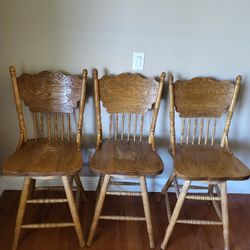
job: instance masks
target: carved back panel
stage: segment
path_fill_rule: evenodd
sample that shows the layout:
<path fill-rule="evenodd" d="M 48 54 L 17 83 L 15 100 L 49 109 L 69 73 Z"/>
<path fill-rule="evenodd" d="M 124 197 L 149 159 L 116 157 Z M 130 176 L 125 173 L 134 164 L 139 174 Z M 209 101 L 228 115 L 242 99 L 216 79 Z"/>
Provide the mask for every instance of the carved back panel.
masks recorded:
<path fill-rule="evenodd" d="M 52 72 L 44 71 L 40 73 L 32 75 L 28 74 L 23 74 L 17 78 L 16 75 L 15 67 L 11 66 L 10 71 L 17 110 L 21 137 L 20 140 L 21 143 L 27 141 L 27 133 L 21 101 L 22 100 L 32 113 L 34 137 L 35 139 L 42 138 L 61 140 L 66 140 L 70 141 L 72 138 L 72 117 L 77 115 L 74 110 L 79 104 L 79 113 L 77 116 L 77 130 L 75 133 L 78 146 L 80 148 L 80 143 L 82 131 L 83 118 L 83 114 L 86 91 L 87 71 L 83 70 L 83 81 L 77 76 L 72 75 L 68 76 L 60 72 Z"/>
<path fill-rule="evenodd" d="M 144 113 L 151 108 L 156 101 L 159 89 L 159 83 L 153 79 L 147 79 L 135 74 L 124 73 L 117 76 L 105 76 L 100 79 L 99 78 L 100 98 L 104 106 L 109 113 L 125 113 L 129 114 L 136 113 Z"/>
<path fill-rule="evenodd" d="M 206 78 L 198 77 L 187 81 L 179 80 L 175 82 L 174 87 L 174 96 L 176 111 L 179 112 L 181 117 L 219 117 L 226 111 L 229 106 L 231 102 L 234 90 L 234 86 L 231 82 L 227 81 L 218 81 L 212 78 Z"/>
<path fill-rule="evenodd" d="M 136 74 L 131 74 L 125 73 L 115 76 L 105 76 L 98 80 L 97 70 L 94 70 L 95 96 L 95 100 L 97 124 L 98 135 L 97 146 L 101 143 L 102 133 L 101 113 L 100 106 L 101 100 L 104 107 L 109 114 L 109 130 L 108 137 L 110 141 L 113 137 L 115 141 L 119 139 L 124 140 L 130 140 L 130 136 L 132 136 L 132 141 L 138 139 L 142 141 L 143 130 L 144 126 L 144 114 L 149 110 L 153 108 L 153 117 L 151 123 L 149 142 L 153 144 L 155 127 L 158 113 L 161 95 L 165 77 L 165 73 L 162 73 L 160 83 L 153 79 L 144 78 Z"/>
<path fill-rule="evenodd" d="M 29 108 L 31 112 L 57 112 L 72 113 L 73 109 L 77 107 L 77 104 L 80 100 L 81 94 L 82 80 L 78 76 L 72 75 L 66 75 L 60 72 L 52 72 L 44 71 L 40 73 L 33 75 L 27 74 L 23 74 L 17 78 L 18 89 L 19 91 L 20 97 Z"/>

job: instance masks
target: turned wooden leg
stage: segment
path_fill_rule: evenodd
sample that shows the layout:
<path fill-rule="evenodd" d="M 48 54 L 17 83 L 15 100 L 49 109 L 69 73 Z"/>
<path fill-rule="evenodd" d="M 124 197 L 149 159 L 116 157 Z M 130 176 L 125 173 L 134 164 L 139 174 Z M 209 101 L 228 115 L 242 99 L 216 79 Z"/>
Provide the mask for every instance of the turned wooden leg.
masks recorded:
<path fill-rule="evenodd" d="M 88 201 L 87 200 L 85 192 L 80 178 L 79 174 L 78 174 L 74 176 L 74 179 L 77 186 L 77 196 L 81 196 L 84 202 Z"/>
<path fill-rule="evenodd" d="M 222 182 L 224 183 L 221 183 L 221 199 L 222 215 L 223 227 L 224 245 L 225 243 L 224 248 L 225 250 L 229 250 L 230 249 L 229 242 L 229 223 L 228 208 L 227 191 L 227 186 L 226 182 Z"/>
<path fill-rule="evenodd" d="M 29 188 L 28 199 L 31 198 L 35 190 L 36 180 L 36 179 L 31 178 L 31 180 Z"/>
<path fill-rule="evenodd" d="M 166 183 L 162 189 L 161 194 L 162 197 L 167 191 L 171 185 L 174 180 L 175 176 L 174 173 L 172 173 Z"/>
<path fill-rule="evenodd" d="M 222 221 L 222 217 L 221 212 L 218 205 L 217 201 L 213 200 L 211 201 L 209 201 L 209 205 L 212 204 L 219 220 Z M 209 184 L 208 189 L 208 193 L 210 197 L 213 197 L 214 195 L 214 189 L 216 185 L 212 184 Z"/>
<path fill-rule="evenodd" d="M 177 200 L 178 199 L 180 192 L 179 186 L 178 183 L 177 178 L 178 177 L 174 176 L 174 181 L 173 179 L 176 196 Z"/>
<path fill-rule="evenodd" d="M 19 237 L 20 239 L 21 228 L 23 221 L 24 216 L 26 207 L 26 202 L 30 193 L 31 185 L 31 180 L 29 177 L 25 177 L 24 180 L 21 196 L 19 204 L 19 206 L 16 221 L 15 231 L 14 235 L 14 239 L 12 247 L 12 250 L 16 250 L 18 245 Z"/>
<path fill-rule="evenodd" d="M 170 223 L 171 215 L 171 210 L 170 203 L 169 199 L 168 192 L 165 192 L 165 199 L 167 214 L 168 220 Z"/>
<path fill-rule="evenodd" d="M 104 177 L 104 176 L 102 173 L 99 178 L 98 184 L 96 190 L 96 200 L 97 202 L 98 198 L 103 181 Z"/>
<path fill-rule="evenodd" d="M 63 176 L 62 179 L 66 195 L 71 213 L 75 228 L 79 241 L 80 248 L 85 246 L 85 242 L 83 236 L 83 234 L 80 222 L 79 217 L 75 203 L 73 194 L 69 179 L 67 176 Z"/>
<path fill-rule="evenodd" d="M 172 233 L 173 229 L 178 217 L 182 206 L 187 193 L 190 185 L 191 183 L 191 181 L 185 181 L 178 199 L 174 210 L 172 215 L 168 226 L 165 234 L 164 239 L 161 245 L 161 249 L 165 249 L 169 239 Z"/>
<path fill-rule="evenodd" d="M 213 184 L 208 184 L 208 193 L 209 195 L 213 194 L 213 190 L 214 186 Z"/>
<path fill-rule="evenodd" d="M 147 188 L 146 184 L 146 180 L 145 176 L 141 176 L 140 179 L 140 183 L 142 192 L 142 196 L 144 211 L 146 220 L 148 235 L 149 236 L 150 248 L 154 248 L 155 246 L 154 240 L 153 237 L 153 230 L 151 216 L 149 203 L 148 196 Z"/>
<path fill-rule="evenodd" d="M 104 178 L 103 183 L 101 187 L 100 193 L 96 204 L 95 211 L 93 219 L 91 226 L 89 235 L 88 237 L 87 246 L 91 246 L 93 240 L 94 234 L 96 230 L 99 219 L 102 209 L 105 197 L 106 192 L 108 187 L 109 181 L 111 177 L 110 175 L 104 175 Z"/>

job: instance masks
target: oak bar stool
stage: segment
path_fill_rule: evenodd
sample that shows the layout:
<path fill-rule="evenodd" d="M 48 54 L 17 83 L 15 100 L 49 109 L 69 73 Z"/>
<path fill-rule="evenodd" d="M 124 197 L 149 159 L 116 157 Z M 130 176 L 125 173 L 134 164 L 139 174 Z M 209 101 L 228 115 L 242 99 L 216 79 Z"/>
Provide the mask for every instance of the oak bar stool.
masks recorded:
<path fill-rule="evenodd" d="M 98 72 L 94 69 L 95 104 L 97 127 L 97 140 L 96 151 L 91 159 L 90 166 L 94 172 L 101 174 L 99 183 L 100 191 L 97 199 L 95 211 L 88 238 L 87 245 L 91 245 L 97 226 L 99 219 L 139 221 L 146 221 L 150 244 L 151 249 L 155 246 L 153 238 L 153 234 L 150 210 L 145 176 L 153 176 L 162 172 L 163 168 L 163 164 L 159 156 L 155 151 L 155 141 L 154 136 L 156 123 L 165 76 L 163 72 L 159 83 L 153 79 L 143 78 L 136 74 L 130 74 L 124 73 L 117 76 L 105 76 L 98 80 Z M 108 215 L 101 215 L 102 208 L 106 194 L 113 195 L 142 196 L 145 217 L 122 216 Z M 141 185 L 141 192 L 113 192 L 107 191 L 109 185 L 123 185 L 128 186 L 135 185 Z M 101 100 L 109 115 L 109 130 L 107 139 L 103 139 L 102 121 L 101 118 Z M 153 112 L 148 142 L 143 139 L 144 115 L 153 107 Z M 139 183 L 135 181 L 117 181 L 113 178 L 131 178 L 134 180 L 139 179 Z"/>
<path fill-rule="evenodd" d="M 21 229 L 42 228 L 75 227 L 76 232 L 79 240 L 80 247 L 84 247 L 85 244 L 77 210 L 77 205 L 81 196 L 85 199 L 84 191 L 78 174 L 82 167 L 83 163 L 80 150 L 81 142 L 84 106 L 86 89 L 87 74 L 87 70 L 83 70 L 83 80 L 75 76 L 67 76 L 60 72 L 49 72 L 45 71 L 35 75 L 23 74 L 17 78 L 15 67 L 11 66 L 10 71 L 19 123 L 20 135 L 19 145 L 16 150 L 3 164 L 3 172 L 5 175 L 20 176 L 24 176 L 24 182 L 17 216 L 14 239 L 12 250 L 17 249 Z M 29 224 L 23 224 L 23 220 L 27 204 L 40 204 L 42 203 L 68 203 L 72 215 L 73 223 L 51 223 Z M 33 191 L 53 188 L 55 187 L 35 187 L 36 180 L 50 180 L 56 178 L 61 178 L 62 180 L 67 199 L 31 199 Z M 24 103 L 28 107 L 33 116 L 34 138 L 28 139 L 20 98 Z M 80 102 L 76 134 L 74 134 L 75 140 L 72 137 L 71 117 L 78 112 L 74 111 L 78 104 Z M 73 179 L 76 183 L 77 187 L 76 204 L 72 193 L 73 185 Z"/>
<path fill-rule="evenodd" d="M 170 119 L 171 147 L 170 152 L 173 158 L 174 170 L 162 191 L 166 198 L 166 204 L 169 223 L 161 248 L 165 249 L 174 227 L 175 223 L 180 223 L 198 225 L 219 225 L 223 226 L 224 243 L 225 249 L 229 250 L 229 228 L 226 180 L 244 180 L 249 178 L 249 169 L 239 160 L 235 157 L 229 148 L 228 139 L 228 134 L 241 80 L 241 76 L 237 76 L 235 85 L 228 81 L 220 81 L 210 78 L 194 78 L 188 81 L 176 81 L 173 85 L 173 79 L 170 75 L 169 80 L 170 106 Z M 184 201 L 184 199 L 211 201 L 214 207 L 219 220 L 217 221 L 186 219 L 178 219 L 179 214 Z M 203 181 L 208 183 L 208 194 L 198 195 L 188 194 L 188 189 L 200 189 L 205 187 L 191 186 L 192 181 Z M 176 189 L 178 199 L 172 215 L 171 214 L 167 191 L 173 182 Z M 218 122 L 223 113 L 227 113 L 224 130 L 222 134 L 220 145 L 216 144 L 215 138 Z M 180 133 L 180 142 L 176 144 L 175 114 L 176 110 L 182 120 L 182 127 Z M 178 183 L 177 178 L 184 180 L 183 186 Z M 217 201 L 221 201 L 221 211 L 219 208 Z M 180 185 L 182 187 L 181 192 L 179 192 Z"/>

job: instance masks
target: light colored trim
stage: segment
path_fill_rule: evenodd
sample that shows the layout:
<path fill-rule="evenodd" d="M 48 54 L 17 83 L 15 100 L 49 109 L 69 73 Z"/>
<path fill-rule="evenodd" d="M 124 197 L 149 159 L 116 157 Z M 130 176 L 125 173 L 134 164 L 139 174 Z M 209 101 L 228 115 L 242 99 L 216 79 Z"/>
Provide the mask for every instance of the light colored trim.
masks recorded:
<path fill-rule="evenodd" d="M 2 176 L 0 176 L 0 197 L 4 189 L 3 184 Z"/>
<path fill-rule="evenodd" d="M 0 177 L 0 196 L 3 190 L 21 190 L 23 182 L 23 177 L 5 176 Z M 250 179 L 245 181 L 228 181 L 228 193 L 233 193 L 250 194 Z M 147 186 L 149 192 L 160 192 L 162 188 L 166 181 L 167 178 L 158 177 L 154 178 L 147 178 Z M 80 178 L 82 182 L 85 190 L 92 191 L 96 190 L 99 178 L 98 176 L 85 176 Z M 139 187 L 135 186 L 115 186 L 110 186 L 110 191 L 124 191 L 125 189 L 128 191 L 139 191 Z M 42 180 L 38 180 L 38 185 L 53 185 L 57 186 L 62 184 L 60 178 L 47 181 Z M 194 193 L 198 192 L 200 193 L 205 192 L 208 190 L 191 190 L 189 191 Z M 196 184 L 198 184 L 201 186 L 205 186 L 205 182 L 200 182 Z M 175 192 L 174 188 L 170 188 L 168 192 Z M 129 179 L 125 180 L 123 181 L 129 181 Z"/>

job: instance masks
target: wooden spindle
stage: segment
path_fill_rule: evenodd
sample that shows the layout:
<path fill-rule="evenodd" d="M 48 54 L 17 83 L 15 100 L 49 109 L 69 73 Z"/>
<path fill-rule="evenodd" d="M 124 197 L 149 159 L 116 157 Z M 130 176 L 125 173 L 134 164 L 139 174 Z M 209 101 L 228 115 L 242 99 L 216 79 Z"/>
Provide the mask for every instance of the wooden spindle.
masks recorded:
<path fill-rule="evenodd" d="M 64 140 L 64 113 L 61 113 L 61 140 Z"/>
<path fill-rule="evenodd" d="M 216 132 L 217 118 L 214 118 L 213 127 L 211 141 L 211 145 L 213 146 L 214 145 L 214 141 Z"/>
<path fill-rule="evenodd" d="M 40 113 L 40 132 L 42 137 L 44 137 L 44 117 L 43 113 Z"/>
<path fill-rule="evenodd" d="M 16 110 L 18 114 L 19 126 L 20 132 L 19 143 L 17 147 L 18 150 L 22 144 L 22 143 L 27 141 L 27 133 L 24 120 L 23 112 L 22 107 L 18 90 L 16 75 L 16 70 L 14 66 L 10 66 L 9 69 L 11 77 L 12 84 L 14 95 L 16 107 Z"/>
<path fill-rule="evenodd" d="M 194 121 L 193 134 L 192 141 L 192 145 L 194 145 L 195 141 L 196 134 L 197 128 L 197 116 Z"/>
<path fill-rule="evenodd" d="M 121 131 L 121 140 L 123 140 L 124 136 L 124 126 L 125 116 L 126 115 L 122 114 L 122 124 L 121 128 L 122 126 Z"/>
<path fill-rule="evenodd" d="M 68 129 L 67 138 L 69 142 L 71 139 L 71 124 L 70 113 L 67 114 L 68 125 Z"/>
<path fill-rule="evenodd" d="M 47 127 L 48 135 L 48 139 L 51 140 L 51 124 L 50 113 L 47 113 Z"/>
<path fill-rule="evenodd" d="M 142 142 L 143 134 L 144 120 L 144 114 L 141 114 L 140 130 L 140 142 Z"/>
<path fill-rule="evenodd" d="M 182 118 L 182 122 L 181 135 L 181 143 L 180 143 L 182 146 L 183 142 L 185 128 L 185 118 Z"/>
<path fill-rule="evenodd" d="M 36 113 L 33 113 L 33 121 L 34 135 L 35 140 L 37 140 L 37 120 Z"/>
<path fill-rule="evenodd" d="M 198 145 L 202 144 L 201 143 L 202 136 L 203 130 L 204 118 L 201 118 L 200 121 L 200 128 L 199 132 Z"/>
<path fill-rule="evenodd" d="M 127 139 L 129 142 L 130 138 L 130 134 L 131 120 L 131 114 L 129 114 L 128 117 L 128 128 Z"/>
<path fill-rule="evenodd" d="M 112 114 L 110 114 L 109 117 L 109 137 L 108 135 L 109 138 L 109 142 L 111 140 L 112 132 L 112 117 L 113 119 Z"/>
<path fill-rule="evenodd" d="M 209 134 L 210 120 L 210 118 L 207 118 L 207 123 L 206 132 L 205 141 L 205 145 L 207 145 L 207 142 Z"/>
<path fill-rule="evenodd" d="M 188 127 L 187 131 L 186 144 L 188 144 L 189 143 L 190 133 L 191 122 L 191 118 L 188 118 Z"/>
<path fill-rule="evenodd" d="M 118 129 L 119 119 L 118 114 L 116 114 L 115 127 L 115 140 L 117 140 L 118 133 Z"/>
<path fill-rule="evenodd" d="M 135 114 L 134 119 L 134 132 L 133 130 L 134 134 L 134 142 L 136 139 L 137 125 L 138 117 L 138 116 L 139 115 Z"/>
<path fill-rule="evenodd" d="M 58 138 L 58 114 L 56 113 L 54 113 L 54 136 L 57 141 Z"/>

